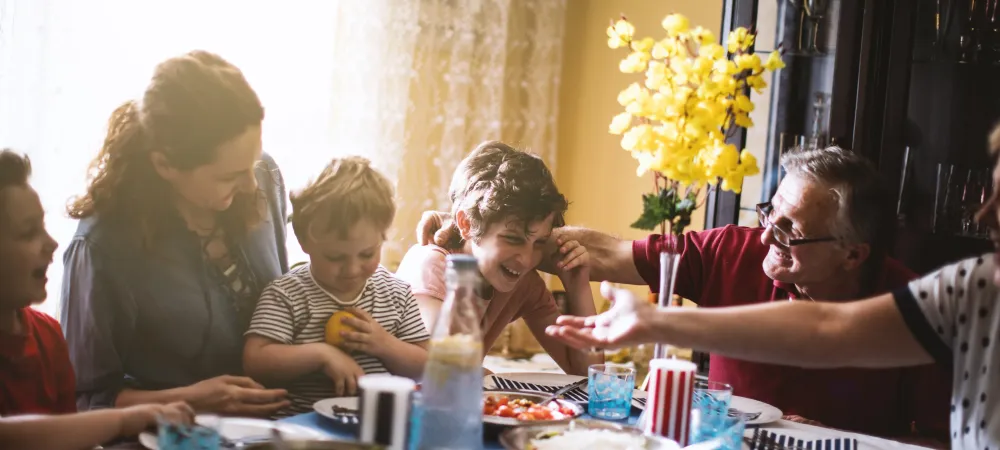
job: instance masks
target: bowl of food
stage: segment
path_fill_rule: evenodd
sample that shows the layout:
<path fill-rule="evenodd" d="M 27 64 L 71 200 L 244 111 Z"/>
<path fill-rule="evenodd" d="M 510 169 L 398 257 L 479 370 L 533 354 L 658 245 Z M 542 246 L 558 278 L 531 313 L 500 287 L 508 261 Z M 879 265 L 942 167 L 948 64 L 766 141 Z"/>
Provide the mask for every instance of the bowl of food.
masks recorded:
<path fill-rule="evenodd" d="M 488 391 L 484 393 L 483 412 L 483 419 L 486 424 L 504 426 L 515 426 L 565 423 L 580 415 L 584 412 L 582 407 L 572 402 L 559 399 L 553 400 L 543 405 L 541 403 L 547 399 L 550 395 L 511 391 Z"/>
<path fill-rule="evenodd" d="M 303 440 L 288 440 L 278 444 L 270 442 L 264 442 L 255 444 L 251 444 L 240 448 L 244 448 L 247 450 L 384 450 L 386 447 L 366 443 L 335 441 Z"/>
<path fill-rule="evenodd" d="M 517 427 L 508 429 L 500 435 L 499 442 L 507 450 L 539 450 L 562 449 L 598 450 L 678 450 L 682 449 L 675 441 L 659 437 L 643 435 L 640 430 L 608 422 L 577 419 L 565 423 Z"/>

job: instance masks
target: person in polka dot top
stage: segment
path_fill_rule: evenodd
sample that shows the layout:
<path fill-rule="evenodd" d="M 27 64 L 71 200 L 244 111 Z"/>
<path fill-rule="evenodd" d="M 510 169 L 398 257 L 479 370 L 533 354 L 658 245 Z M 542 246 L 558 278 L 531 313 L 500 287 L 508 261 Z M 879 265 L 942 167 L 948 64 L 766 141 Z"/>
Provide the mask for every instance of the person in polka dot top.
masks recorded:
<path fill-rule="evenodd" d="M 911 366 L 935 362 L 951 369 L 953 378 L 950 426 L 952 448 L 1000 450 L 1000 342 L 1000 253 L 991 253 L 950 264 L 893 292 L 864 300 L 844 303 L 812 302 L 783 302 L 711 309 L 678 308 L 658 311 L 652 304 L 635 298 L 629 291 L 602 286 L 603 295 L 616 302 L 609 312 L 589 317 L 562 316 L 545 332 L 575 346 L 612 348 L 651 342 L 661 342 L 755 362 L 818 368 L 858 367 L 879 368 Z M 995 230 L 1000 229 L 1000 193 L 994 192 L 975 218 Z M 995 158 L 1000 152 L 1000 125 L 990 135 L 990 150 Z M 1000 186 L 1000 163 L 993 169 L 994 184 Z M 994 243 L 1000 246 L 1000 232 L 992 232 Z"/>
<path fill-rule="evenodd" d="M 1000 254 L 994 253 L 952 264 L 911 283 L 908 288 L 894 293 L 897 307 L 914 337 L 928 354 L 939 363 L 952 365 L 954 383 L 950 425 L 954 448 L 1000 448 L 1000 419 L 997 415 L 1000 397 L 1000 352 L 995 341 L 1000 340 L 1000 304 L 997 285 L 1000 285 Z"/>

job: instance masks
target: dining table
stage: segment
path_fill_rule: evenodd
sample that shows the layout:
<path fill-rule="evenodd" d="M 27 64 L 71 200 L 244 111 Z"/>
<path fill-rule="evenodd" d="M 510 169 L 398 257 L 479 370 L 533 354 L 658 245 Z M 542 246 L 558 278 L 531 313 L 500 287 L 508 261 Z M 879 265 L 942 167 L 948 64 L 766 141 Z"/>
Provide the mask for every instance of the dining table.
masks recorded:
<path fill-rule="evenodd" d="M 914 450 L 927 448 L 864 434 L 804 424 L 780 419 L 775 421 L 757 426 L 747 426 L 744 437 L 752 436 L 756 428 L 774 433 L 799 436 L 814 436 L 818 439 L 833 439 L 842 438 L 857 439 L 859 450 L 877 449 L 882 450 Z M 357 441 L 356 426 L 347 426 L 314 412 L 309 412 L 278 420 L 282 422 L 302 426 L 319 432 L 332 440 Z M 534 358 L 521 360 L 511 360 L 504 358 L 488 356 L 483 365 L 501 377 L 503 373 L 524 372 L 555 374 L 562 373 L 548 355 L 538 355 Z M 144 448 L 135 442 L 122 442 L 116 445 L 103 447 L 108 450 L 131 450 Z M 641 413 L 640 408 L 632 407 L 630 417 L 617 423 L 628 426 L 635 426 Z M 495 437 L 488 437 L 484 442 L 484 449 L 490 450 L 503 448 Z M 743 449 L 752 450 L 744 441 Z M 584 414 L 581 418 L 590 419 L 590 415 Z"/>
<path fill-rule="evenodd" d="M 781 434 L 813 435 L 819 438 L 852 438 L 858 441 L 860 450 L 869 449 L 896 450 L 917 450 L 926 448 L 878 437 L 798 423 L 782 419 L 768 424 L 760 425 L 761 429 Z M 281 421 L 292 423 L 320 431 L 333 439 L 354 441 L 357 437 L 356 433 L 349 428 L 343 426 L 324 416 L 313 412 L 289 417 Z M 641 411 L 633 407 L 632 413 L 628 419 L 616 423 L 633 426 L 637 423 Z M 496 439 L 484 440 L 484 450 L 501 449 L 503 448 Z M 744 436 L 752 436 L 755 427 L 748 427 Z M 743 449 L 750 450 L 749 445 L 744 442 Z M 585 414 L 580 418 L 591 418 Z"/>

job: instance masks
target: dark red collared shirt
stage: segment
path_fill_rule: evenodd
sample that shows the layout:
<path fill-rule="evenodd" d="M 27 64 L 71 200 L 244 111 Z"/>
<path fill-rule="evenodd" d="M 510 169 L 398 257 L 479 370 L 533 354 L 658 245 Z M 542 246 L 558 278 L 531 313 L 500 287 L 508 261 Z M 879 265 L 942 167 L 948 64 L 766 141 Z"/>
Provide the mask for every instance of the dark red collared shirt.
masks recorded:
<path fill-rule="evenodd" d="M 923 435 L 946 438 L 948 433 L 951 375 L 947 368 L 933 366 L 893 369 L 809 369 L 748 362 L 711 354 L 709 379 L 732 384 L 735 395 L 759 400 L 779 408 L 787 415 L 798 415 L 830 427 L 883 436 L 908 435 L 914 428 Z M 761 242 L 762 229 L 731 226 L 686 234 L 676 247 L 681 254 L 674 293 L 706 307 L 730 306 L 789 300 L 796 295 L 794 287 L 772 280 L 763 272 L 762 264 L 770 248 Z M 653 234 L 646 239 L 633 242 L 633 255 L 636 269 L 655 292 L 659 287 L 659 253 L 669 241 L 662 236 Z M 884 293 L 903 286 L 917 276 L 895 260 L 887 257 L 876 280 L 874 294 Z"/>
<path fill-rule="evenodd" d="M 27 414 L 56 414 L 76 412 L 75 391 L 75 379 L 66 344 L 58 322 L 48 315 L 30 308 L 23 308 L 20 313 L 25 332 L 20 335 L 0 334 L 0 416 Z"/>

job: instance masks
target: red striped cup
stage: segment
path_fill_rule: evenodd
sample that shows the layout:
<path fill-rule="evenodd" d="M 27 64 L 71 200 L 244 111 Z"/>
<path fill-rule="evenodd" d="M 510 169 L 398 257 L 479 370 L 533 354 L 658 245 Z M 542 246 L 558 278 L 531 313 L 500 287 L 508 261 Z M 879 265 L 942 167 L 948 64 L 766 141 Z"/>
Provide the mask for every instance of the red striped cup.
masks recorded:
<path fill-rule="evenodd" d="M 689 361 L 674 359 L 652 359 L 649 364 L 649 385 L 646 412 L 646 418 L 643 428 L 644 433 L 652 435 L 662 436 L 675 441 L 683 447 L 688 445 L 689 437 L 689 425 L 692 403 L 693 386 L 696 372 L 696 365 Z"/>

